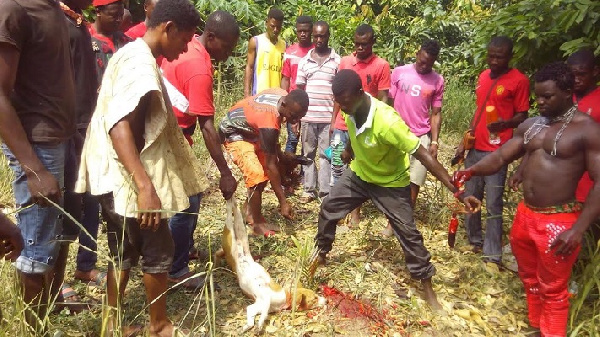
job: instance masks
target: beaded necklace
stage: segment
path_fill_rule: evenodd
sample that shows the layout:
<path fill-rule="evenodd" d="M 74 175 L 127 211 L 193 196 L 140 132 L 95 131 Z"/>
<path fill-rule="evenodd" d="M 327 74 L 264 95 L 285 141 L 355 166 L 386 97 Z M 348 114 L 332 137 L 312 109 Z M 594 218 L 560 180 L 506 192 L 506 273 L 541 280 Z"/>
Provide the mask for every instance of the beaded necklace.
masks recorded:
<path fill-rule="evenodd" d="M 59 4 L 64 13 L 69 17 L 75 21 L 77 27 L 80 27 L 83 22 L 83 16 L 69 8 L 67 5 L 62 2 L 59 2 Z"/>

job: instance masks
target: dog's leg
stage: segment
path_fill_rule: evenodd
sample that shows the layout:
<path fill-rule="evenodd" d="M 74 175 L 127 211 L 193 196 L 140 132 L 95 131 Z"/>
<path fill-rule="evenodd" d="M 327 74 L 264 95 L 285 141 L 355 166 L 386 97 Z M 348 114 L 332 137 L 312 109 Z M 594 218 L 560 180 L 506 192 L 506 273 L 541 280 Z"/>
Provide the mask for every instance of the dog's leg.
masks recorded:
<path fill-rule="evenodd" d="M 259 314 L 260 312 L 260 316 L 258 322 L 258 331 L 262 331 L 264 324 L 265 321 L 268 315 L 270 307 L 270 298 L 269 296 L 265 296 L 261 301 L 257 301 L 257 304 L 259 304 L 258 309 Z M 270 293 L 270 288 L 269 291 Z"/>
<path fill-rule="evenodd" d="M 245 332 L 249 330 L 254 327 L 255 316 L 259 313 L 258 308 L 259 310 L 258 303 L 259 302 L 255 302 L 255 303 L 248 306 L 247 307 L 247 322 L 245 326 L 243 327 L 242 332 Z"/>

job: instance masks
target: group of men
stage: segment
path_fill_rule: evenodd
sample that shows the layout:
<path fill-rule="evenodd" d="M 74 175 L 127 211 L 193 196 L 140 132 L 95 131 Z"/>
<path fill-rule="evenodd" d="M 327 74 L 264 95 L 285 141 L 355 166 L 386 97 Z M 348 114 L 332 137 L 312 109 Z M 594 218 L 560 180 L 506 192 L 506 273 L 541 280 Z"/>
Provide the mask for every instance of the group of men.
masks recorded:
<path fill-rule="evenodd" d="M 246 96 L 260 92 L 265 89 L 280 88 L 289 92 L 298 88 L 305 91 L 309 98 L 309 109 L 299 123 L 287 123 L 287 140 L 284 152 L 294 155 L 300 142 L 301 152 L 310 162 L 302 167 L 303 192 L 299 199 L 303 204 L 326 196 L 348 166 L 340 157 L 349 141 L 348 128 L 333 95 L 332 87 L 333 79 L 338 72 L 344 69 L 352 69 L 360 76 L 364 89 L 369 95 L 391 105 L 398 111 L 413 133 L 419 136 L 423 145 L 433 156 L 437 156 L 439 133 L 441 126 L 441 108 L 444 84 L 444 78 L 432 69 L 440 51 L 438 43 L 433 40 L 426 40 L 417 53 L 415 63 L 399 67 L 391 71 L 389 63 L 373 52 L 376 36 L 372 26 L 365 24 L 356 27 L 354 38 L 355 52 L 341 58 L 329 44 L 330 28 L 326 21 L 314 21 L 308 16 L 299 16 L 296 20 L 296 34 L 298 42 L 282 51 L 285 44 L 279 36 L 283 22 L 283 12 L 273 7 L 268 14 L 265 33 L 251 38 L 248 44 L 248 56 L 244 82 L 244 92 Z M 420 187 L 425 181 L 427 169 L 411 156 L 411 202 L 413 207 Z M 254 233 L 269 235 L 278 227 L 263 222 L 262 215 L 259 221 L 254 221 Z M 246 176 L 256 176 L 251 171 L 262 166 L 236 162 Z M 260 202 L 249 204 L 247 220 L 253 224 L 251 213 L 259 214 Z M 263 188 L 257 188 L 257 182 L 247 182 L 249 196 L 257 196 Z M 351 214 L 350 224 L 356 224 L 361 220 L 358 206 Z M 383 234 L 387 236 L 394 235 L 390 224 Z M 258 148 L 257 158 L 263 156 Z M 281 206 L 287 209 L 287 201 Z M 262 174 L 265 182 L 268 175 Z"/>
<path fill-rule="evenodd" d="M 17 219 L 21 237 L 2 216 L 0 230 L 23 286 L 23 300 L 32 305 L 26 313 L 32 328 L 37 329 L 52 297 L 66 303 L 70 288 L 62 286 L 69 244 L 79 236 L 80 246 L 74 278 L 101 283 L 105 276 L 96 269 L 95 245 L 100 211 L 106 224 L 110 254 L 113 259 L 106 276 L 108 305 L 116 309 L 123 297 L 131 268 L 140 260 L 150 313 L 149 331 L 152 336 L 173 336 L 175 328 L 167 317 L 165 292 L 169 281 L 194 289 L 203 285 L 187 266 L 194 252 L 193 234 L 207 178 L 191 151 L 195 129 L 199 126 L 206 146 L 220 173 L 219 187 L 225 199 L 232 197 L 238 185 L 225 159 L 221 144 L 242 173 L 247 190 L 247 219 L 255 234 L 267 236 L 279 229 L 262 216 L 262 193 L 269 181 L 285 218 L 293 218 L 293 208 L 286 198 L 278 163 L 295 161 L 298 142 L 309 161 L 304 167 L 302 203 L 323 197 L 315 239 L 320 263 L 325 264 L 340 220 L 353 211 L 353 223 L 359 221 L 357 208 L 368 199 L 390 220 L 386 234 L 395 234 L 404 252 L 409 274 L 422 282 L 425 300 L 434 308 L 440 308 L 430 280 L 436 271 L 413 217 L 413 208 L 428 170 L 465 204 L 467 234 L 475 252 L 482 251 L 486 261 L 501 264 L 502 232 L 502 195 L 508 162 L 526 155 L 518 172 L 510 181 L 512 187 L 523 182 L 525 199 L 519 207 L 510 237 L 527 295 L 530 324 L 548 336 L 565 335 L 568 306 L 566 285 L 585 231 L 600 214 L 600 193 L 593 183 L 600 169 L 596 164 L 600 143 L 596 121 L 600 118 L 600 90 L 595 87 L 598 71 L 591 51 L 576 52 L 567 62 L 548 65 L 535 75 L 537 103 L 543 117 L 526 119 L 529 108 L 529 79 L 509 66 L 513 43 L 506 37 L 494 37 L 488 46 L 488 69 L 480 75 L 476 92 L 478 108 L 471 122 L 476 144 L 466 157 L 466 169 L 451 176 L 437 160 L 444 79 L 432 69 L 441 49 L 435 40 L 425 41 L 417 53 L 415 63 L 390 69 L 389 63 L 372 53 L 376 35 L 371 25 L 358 25 L 354 35 L 355 53 L 341 58 L 329 45 L 329 24 L 302 15 L 295 20 L 298 43 L 288 47 L 279 36 L 285 19 L 282 11 L 272 7 L 265 22 L 266 33 L 250 38 L 244 84 L 245 98 L 232 107 L 218 125 L 214 125 L 213 62 L 226 61 L 239 41 L 240 29 L 233 15 L 219 10 L 207 17 L 201 36 L 196 34 L 201 16 L 188 0 L 145 0 L 146 21 L 121 32 L 124 9 L 123 0 L 93 0 L 97 18 L 93 24 L 84 23 L 82 12 L 91 1 L 11 0 L 0 3 L 0 135 L 4 152 L 15 175 L 13 188 L 19 212 Z M 479 208 L 485 191 L 488 226 L 483 240 Z M 287 124 L 288 141 L 283 152 L 279 143 L 281 123 Z M 483 121 L 489 107 L 496 109 L 499 119 Z M 118 313 L 110 309 L 107 330 L 112 331 Z M 69 220 L 55 205 L 61 205 L 78 223 Z M 466 181 L 465 192 L 458 188 Z"/>

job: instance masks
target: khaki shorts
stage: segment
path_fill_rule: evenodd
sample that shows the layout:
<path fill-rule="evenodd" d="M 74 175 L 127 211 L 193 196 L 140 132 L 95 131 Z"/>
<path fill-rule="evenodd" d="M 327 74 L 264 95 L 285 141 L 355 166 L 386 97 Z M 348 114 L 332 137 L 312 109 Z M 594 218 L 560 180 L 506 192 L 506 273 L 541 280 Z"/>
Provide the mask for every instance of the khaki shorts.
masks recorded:
<path fill-rule="evenodd" d="M 410 159 L 410 166 L 409 170 L 410 174 L 410 182 L 418 186 L 422 186 L 425 182 L 427 174 L 427 170 L 425 166 L 411 154 Z M 431 137 L 429 133 L 420 136 L 420 143 L 424 148 L 428 150 L 431 141 Z"/>

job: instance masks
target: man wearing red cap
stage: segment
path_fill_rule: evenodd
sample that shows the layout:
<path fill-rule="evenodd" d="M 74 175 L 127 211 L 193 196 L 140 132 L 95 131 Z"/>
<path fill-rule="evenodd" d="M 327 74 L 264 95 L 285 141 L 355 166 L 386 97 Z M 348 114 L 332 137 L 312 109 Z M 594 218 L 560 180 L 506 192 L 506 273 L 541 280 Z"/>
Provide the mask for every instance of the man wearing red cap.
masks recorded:
<path fill-rule="evenodd" d="M 89 30 L 92 37 L 92 48 L 96 56 L 96 67 L 98 78 L 98 87 L 100 86 L 103 74 L 105 70 L 109 60 L 116 51 L 132 40 L 123 33 L 120 29 L 122 20 L 124 13 L 124 4 L 122 0 L 94 0 L 93 4 L 96 14 L 96 20 L 93 24 L 89 25 Z"/>

